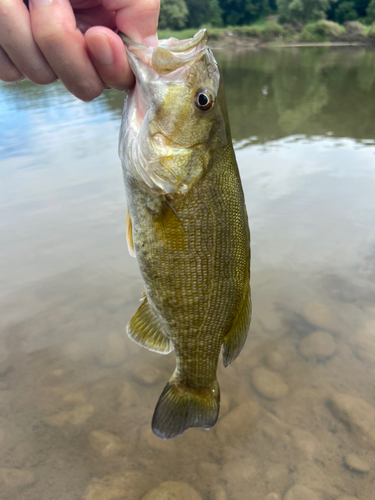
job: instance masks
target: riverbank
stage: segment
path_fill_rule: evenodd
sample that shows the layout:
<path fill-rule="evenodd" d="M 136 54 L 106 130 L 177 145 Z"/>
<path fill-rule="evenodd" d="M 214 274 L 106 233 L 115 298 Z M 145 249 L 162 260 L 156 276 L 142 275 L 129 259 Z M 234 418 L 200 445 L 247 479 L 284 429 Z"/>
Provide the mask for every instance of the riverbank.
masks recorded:
<path fill-rule="evenodd" d="M 281 46 L 291 46 L 295 47 L 304 46 L 330 45 L 341 46 L 375 45 L 375 26 L 367 26 L 355 21 L 346 23 L 342 25 L 325 20 L 303 25 L 282 25 L 274 21 L 270 21 L 250 26 L 239 26 L 223 28 L 207 28 L 209 38 L 211 45 L 224 48 L 232 47 L 256 49 L 264 45 Z M 159 39 L 172 37 L 183 39 L 192 37 L 197 30 L 193 28 L 179 31 L 159 30 Z"/>

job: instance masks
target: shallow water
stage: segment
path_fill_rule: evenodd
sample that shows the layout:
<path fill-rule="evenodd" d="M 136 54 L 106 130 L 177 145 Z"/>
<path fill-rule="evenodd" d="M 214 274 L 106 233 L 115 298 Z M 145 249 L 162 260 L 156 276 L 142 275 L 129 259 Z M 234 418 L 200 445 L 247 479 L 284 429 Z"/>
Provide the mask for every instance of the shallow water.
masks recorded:
<path fill-rule="evenodd" d="M 375 52 L 361 49 L 326 49 L 306 48 L 231 54 L 217 52 L 225 82 L 234 142 L 243 182 L 252 233 L 253 320 L 248 341 L 239 359 L 225 370 L 220 364 L 218 376 L 222 395 L 221 419 L 212 431 L 190 430 L 174 441 L 162 442 L 151 434 L 150 423 L 155 404 L 174 367 L 174 355 L 162 356 L 144 350 L 125 337 L 125 325 L 135 310 L 143 288 L 136 261 L 128 255 L 125 238 L 125 198 L 117 145 L 123 94 L 108 92 L 91 104 L 80 103 L 57 83 L 45 89 L 25 82 L 15 86 L 0 85 L 0 500 L 45 500 L 137 500 L 164 481 L 181 481 L 184 485 L 169 484 L 179 499 L 194 498 L 186 483 L 204 500 L 314 499 L 302 487 L 308 488 L 317 500 L 343 500 L 345 495 L 362 500 L 372 500 L 375 475 L 375 230 Z M 353 454 L 366 464 L 350 463 Z"/>

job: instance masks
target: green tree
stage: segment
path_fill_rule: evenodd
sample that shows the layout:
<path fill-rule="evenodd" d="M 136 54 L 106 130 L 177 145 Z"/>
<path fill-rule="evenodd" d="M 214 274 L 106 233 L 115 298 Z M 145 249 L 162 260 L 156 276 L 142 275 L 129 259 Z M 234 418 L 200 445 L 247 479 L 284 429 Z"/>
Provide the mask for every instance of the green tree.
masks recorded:
<path fill-rule="evenodd" d="M 340 3 L 336 9 L 335 10 L 334 19 L 336 22 L 341 24 L 347 21 L 351 21 L 356 20 L 358 16 L 356 11 L 355 8 L 355 2 L 351 1 L 345 1 L 341 3 Z"/>
<path fill-rule="evenodd" d="M 281 22 L 292 22 L 290 23 L 300 22 L 305 24 L 312 21 L 316 21 L 325 18 L 325 14 L 329 7 L 329 0 L 277 0 L 277 4 Z"/>
<path fill-rule="evenodd" d="M 229 25 L 239 25 L 248 24 L 256 20 L 269 14 L 271 11 L 269 0 L 220 0 L 220 5 L 223 11 L 224 24 Z"/>
<path fill-rule="evenodd" d="M 188 22 L 188 26 L 196 28 L 203 26 L 210 21 L 210 0 L 186 0 L 186 4 L 189 12 Z"/>
<path fill-rule="evenodd" d="M 373 22 L 375 21 L 375 0 L 371 0 L 366 10 L 367 16 L 368 21 Z"/>
<path fill-rule="evenodd" d="M 210 21 L 211 25 L 215 27 L 219 27 L 223 26 L 223 22 L 222 15 L 223 13 L 218 0 L 210 0 L 209 4 L 210 16 Z"/>
<path fill-rule="evenodd" d="M 365 17 L 366 15 L 366 10 L 369 4 L 370 0 L 356 0 L 354 1 L 355 5 L 355 9 L 358 15 L 358 17 Z"/>
<path fill-rule="evenodd" d="M 185 27 L 187 23 L 189 13 L 186 4 L 184 0 L 161 0 L 160 14 L 159 19 L 159 29 L 166 29 L 168 28 L 177 30 Z"/>
<path fill-rule="evenodd" d="M 326 13 L 327 19 L 331 20 L 335 20 L 337 22 L 343 22 L 351 20 L 354 20 L 358 17 L 362 17 L 362 18 L 366 16 L 366 10 L 369 4 L 370 0 L 330 0 L 330 7 Z"/>

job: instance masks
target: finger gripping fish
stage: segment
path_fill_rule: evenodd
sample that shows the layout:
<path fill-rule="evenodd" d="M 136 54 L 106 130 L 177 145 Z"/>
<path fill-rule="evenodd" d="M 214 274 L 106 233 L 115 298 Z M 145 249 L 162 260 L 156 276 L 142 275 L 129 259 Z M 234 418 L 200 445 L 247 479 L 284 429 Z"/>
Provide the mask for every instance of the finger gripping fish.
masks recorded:
<path fill-rule="evenodd" d="M 136 78 L 136 85 L 126 98 L 121 127 L 119 152 L 123 167 L 128 208 L 127 223 L 128 250 L 137 258 L 145 285 L 145 292 L 141 305 L 127 326 L 127 333 L 134 341 L 150 350 L 166 354 L 175 349 L 176 369 L 159 398 L 152 421 L 153 432 L 164 440 L 181 435 L 189 427 L 211 428 L 217 421 L 220 402 L 220 391 L 216 377 L 217 365 L 221 347 L 225 367 L 236 358 L 244 345 L 251 318 L 250 277 L 250 236 L 244 197 L 231 138 L 223 86 L 215 58 L 206 44 L 206 30 L 200 30 L 191 40 L 181 41 L 174 39 L 162 40 L 156 48 L 135 44 L 122 35 L 132 69 Z"/>

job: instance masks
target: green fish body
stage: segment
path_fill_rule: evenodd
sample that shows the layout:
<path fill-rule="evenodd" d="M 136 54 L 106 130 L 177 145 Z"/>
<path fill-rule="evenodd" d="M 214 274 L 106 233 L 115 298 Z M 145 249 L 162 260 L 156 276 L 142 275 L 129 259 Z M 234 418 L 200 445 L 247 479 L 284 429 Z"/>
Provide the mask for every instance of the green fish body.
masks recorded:
<path fill-rule="evenodd" d="M 152 421 L 153 432 L 164 440 L 178 436 L 190 427 L 211 428 L 217 421 L 220 402 L 220 392 L 216 377 L 218 358 L 222 347 L 225 367 L 238 356 L 245 342 L 251 318 L 250 275 L 250 235 L 243 191 L 231 139 L 223 86 L 215 59 L 206 45 L 205 31 L 200 31 L 193 39 L 182 42 L 173 39 L 159 42 L 158 49 L 126 43 L 128 55 L 136 78 L 136 86 L 125 102 L 120 141 L 120 155 L 123 164 L 128 210 L 128 244 L 138 261 L 147 291 L 138 310 L 127 326 L 127 333 L 136 342 L 153 351 L 165 353 L 175 350 L 176 368 L 158 401 Z"/>

